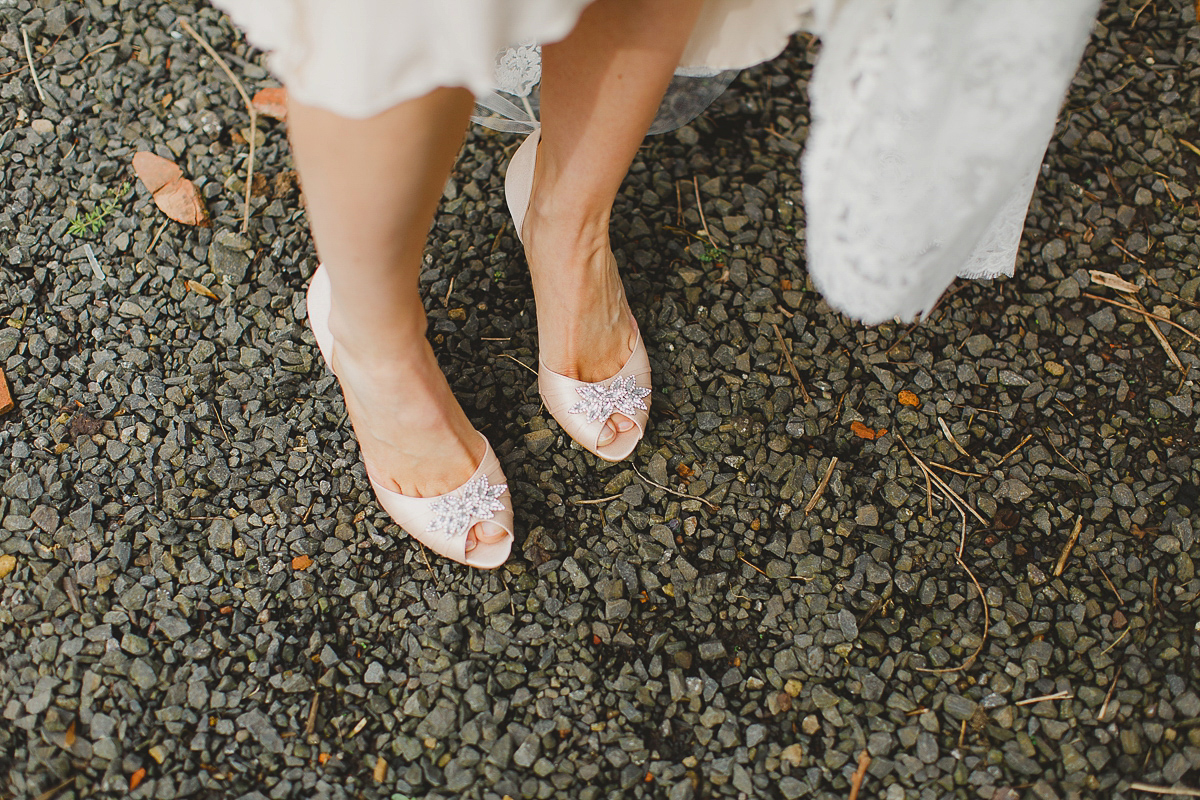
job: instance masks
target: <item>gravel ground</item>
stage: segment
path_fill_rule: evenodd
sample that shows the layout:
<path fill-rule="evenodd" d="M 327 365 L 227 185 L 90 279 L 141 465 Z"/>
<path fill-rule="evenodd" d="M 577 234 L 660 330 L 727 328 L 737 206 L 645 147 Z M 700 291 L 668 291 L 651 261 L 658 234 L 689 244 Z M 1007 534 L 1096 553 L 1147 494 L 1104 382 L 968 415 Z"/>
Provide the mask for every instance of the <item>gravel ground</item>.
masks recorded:
<path fill-rule="evenodd" d="M 862 750 L 869 752 L 864 798 L 1148 798 L 1130 783 L 1200 786 L 1199 461 L 1195 340 L 1163 323 L 1180 370 L 1142 317 L 1091 296 L 1125 300 L 1088 278 L 1094 268 L 1139 284 L 1138 301 L 1194 333 L 1200 330 L 1199 160 L 1200 26 L 1183 0 L 1107 3 L 1046 161 L 1014 280 L 956 285 L 925 325 L 864 328 L 832 313 L 806 283 L 797 159 L 808 120 L 803 87 L 817 47 L 802 38 L 776 62 L 746 72 L 700 121 L 647 143 L 616 206 L 614 240 L 657 373 L 651 432 L 630 463 L 606 465 L 570 443 L 539 405 L 532 372 L 536 343 L 529 281 L 503 206 L 501 175 L 513 138 L 473 130 L 438 216 L 423 284 L 435 347 L 468 414 L 496 446 L 517 500 L 518 546 L 509 565 L 488 575 L 422 554 L 374 505 L 339 396 L 304 323 L 303 288 L 316 265 L 280 124 L 260 120 L 259 189 L 249 236 L 238 236 L 247 117 L 230 82 L 175 22 L 189 17 L 253 90 L 271 84 L 258 55 L 212 10 L 183 1 L 0 2 L 0 359 L 18 408 L 0 419 L 0 793 L 11 797 L 540 798 L 846 797 Z M 176 159 L 207 200 L 211 230 L 166 223 L 129 166 L 141 148 Z M 980 516 L 932 501 L 915 457 L 929 464 Z M 71 219 L 112 200 L 97 232 L 69 231 Z M 713 245 L 681 232 L 701 229 L 694 178 Z M 27 32 L 44 99 L 24 68 Z M 1060 576 L 1054 567 L 1075 527 L 1079 536 Z M 216 301 L 187 288 L 188 279 L 212 288 Z"/>

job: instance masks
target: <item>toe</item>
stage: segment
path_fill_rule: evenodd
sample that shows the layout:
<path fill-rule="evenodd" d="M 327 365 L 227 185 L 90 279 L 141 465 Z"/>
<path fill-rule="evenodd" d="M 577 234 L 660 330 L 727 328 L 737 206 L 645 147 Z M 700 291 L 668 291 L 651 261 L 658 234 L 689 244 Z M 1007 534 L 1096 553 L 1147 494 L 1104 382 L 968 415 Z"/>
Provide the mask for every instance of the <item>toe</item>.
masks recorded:
<path fill-rule="evenodd" d="M 509 534 L 501 527 L 492 523 L 482 522 L 474 525 L 469 536 L 473 536 L 477 542 L 485 544 L 494 544 L 503 541 Z"/>
<path fill-rule="evenodd" d="M 606 421 L 597 438 L 597 447 L 603 447 L 609 444 L 616 439 L 620 431 L 615 425 L 614 420 L 610 418 Z"/>
<path fill-rule="evenodd" d="M 610 421 L 610 425 L 615 423 L 617 432 L 623 433 L 632 429 L 635 427 L 635 423 L 630 418 L 623 415 L 617 414 L 612 417 Z"/>

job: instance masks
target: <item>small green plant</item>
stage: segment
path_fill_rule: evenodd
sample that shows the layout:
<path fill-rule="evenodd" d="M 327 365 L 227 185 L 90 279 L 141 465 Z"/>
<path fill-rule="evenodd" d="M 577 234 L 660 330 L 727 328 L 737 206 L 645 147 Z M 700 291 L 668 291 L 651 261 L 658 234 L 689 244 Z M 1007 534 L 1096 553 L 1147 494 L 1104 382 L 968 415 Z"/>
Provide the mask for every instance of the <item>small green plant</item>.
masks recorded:
<path fill-rule="evenodd" d="M 130 189 L 130 182 L 123 182 L 119 187 L 110 189 L 105 193 L 98 205 L 89 212 L 81 215 L 77 214 L 71 221 L 68 232 L 71 236 L 78 238 L 98 234 L 104 227 L 106 223 L 106 218 L 115 212 L 121 199 Z"/>
<path fill-rule="evenodd" d="M 699 260 L 704 263 L 723 263 L 727 255 L 726 251 L 710 243 L 703 254 L 699 256 Z"/>

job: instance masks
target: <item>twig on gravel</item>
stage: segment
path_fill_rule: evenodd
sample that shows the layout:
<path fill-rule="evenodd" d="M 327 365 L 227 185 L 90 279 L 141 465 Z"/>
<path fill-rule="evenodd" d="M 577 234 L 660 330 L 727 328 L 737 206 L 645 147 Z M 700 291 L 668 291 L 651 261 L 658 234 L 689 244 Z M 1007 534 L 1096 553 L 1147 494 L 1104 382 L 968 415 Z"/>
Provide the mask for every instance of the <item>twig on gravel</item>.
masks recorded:
<path fill-rule="evenodd" d="M 1123 666 L 1119 665 L 1115 674 L 1111 682 L 1101 709 L 1097 717 L 1098 722 L 1103 721 L 1108 709 L 1108 706 L 1118 681 L 1121 676 L 1123 670 Z"/>
<path fill-rule="evenodd" d="M 50 800 L 64 788 L 75 780 L 75 777 L 70 777 L 60 783 L 37 796 L 36 800 Z"/>
<path fill-rule="evenodd" d="M 831 458 L 826 470 L 813 495 L 805 505 L 804 510 L 805 515 L 810 514 L 819 501 L 827 487 L 829 481 L 838 462 L 837 456 Z"/>
<path fill-rule="evenodd" d="M 963 471 L 941 463 L 933 461 L 927 462 L 929 466 L 944 470 L 966 477 L 985 477 L 987 476 L 980 473 Z"/>
<path fill-rule="evenodd" d="M 1015 454 L 1033 438 L 1033 434 L 1027 434 L 1021 442 L 1002 457 L 994 466 L 997 467 L 1001 465 Z"/>
<path fill-rule="evenodd" d="M 1115 586 L 1103 568 L 1091 553 L 1089 556 L 1089 560 L 1098 568 L 1110 589 L 1114 594 L 1117 599 L 1119 608 L 1123 608 L 1123 601 Z"/>
<path fill-rule="evenodd" d="M 1147 0 L 1135 13 L 1130 23 L 1131 28 L 1135 25 L 1138 19 L 1144 10 L 1149 6 L 1150 6 L 1153 0 Z"/>
<path fill-rule="evenodd" d="M 848 794 L 848 800 L 856 800 L 860 790 L 868 768 L 872 760 L 868 751 L 865 749 L 860 752 L 857 767 L 851 779 L 849 796 Z"/>
<path fill-rule="evenodd" d="M 24 48 L 27 59 L 29 69 L 31 73 L 37 93 L 43 105 L 47 104 L 45 95 L 42 88 L 34 65 L 27 33 L 23 26 L 21 31 L 24 44 Z"/>
<path fill-rule="evenodd" d="M 512 360 L 521 366 L 535 375 L 537 375 L 537 371 L 525 364 L 515 357 L 508 354 L 502 353 L 501 356 L 508 358 Z"/>
<path fill-rule="evenodd" d="M 747 560 L 739 552 L 737 556 L 740 561 L 741 561 L 752 568 L 757 572 L 768 578 L 771 577 L 761 569 Z"/>
<path fill-rule="evenodd" d="M 957 564 L 964 570 L 979 593 L 983 609 L 984 619 L 984 628 L 979 645 L 974 652 L 957 667 L 936 669 L 917 667 L 916 671 L 934 674 L 944 674 L 964 670 L 973 665 L 985 646 L 990 629 L 990 613 L 985 592 L 978 580 L 963 558 L 968 527 L 967 514 L 968 509 L 986 526 L 986 521 L 923 462 L 909 447 L 902 437 L 896 436 L 912 459 L 919 467 L 927 478 L 937 483 L 945 498 L 962 517 L 960 539 L 955 558 Z"/>
<path fill-rule="evenodd" d="M 778 339 L 783 355 L 786 360 L 790 371 L 806 403 L 811 403 L 812 399 L 799 375 L 778 325 L 773 323 L 772 326 Z"/>
<path fill-rule="evenodd" d="M 1074 696 L 1067 690 L 1062 690 L 1055 693 L 1030 698 L 1026 698 L 1015 702 L 1014 705 L 1021 706 L 1034 704 L 1045 701 L 1071 699 Z"/>
<path fill-rule="evenodd" d="M 619 493 L 605 497 L 593 499 L 573 500 L 571 502 L 578 505 L 600 504 L 609 502 L 621 498 L 622 494 Z"/>
<path fill-rule="evenodd" d="M 1080 514 L 1075 522 L 1071 533 L 1061 552 L 1053 571 L 1055 577 L 1061 576 L 1071 552 L 1077 541 L 1082 528 L 1083 519 Z"/>
<path fill-rule="evenodd" d="M 156 232 L 149 246 L 146 251 L 147 255 L 152 255 L 154 246 L 171 220 L 169 219 L 164 220 Z"/>
<path fill-rule="evenodd" d="M 1187 787 L 1173 787 L 1159 786 L 1136 782 L 1132 782 L 1129 788 L 1132 790 L 1164 795 L 1191 797 L 1200 798 L 1200 789 L 1194 789 Z"/>
<path fill-rule="evenodd" d="M 76 66 L 80 65 L 90 57 L 110 48 L 118 46 L 124 42 L 119 40 L 119 41 L 109 43 L 89 52 L 77 62 Z"/>
<path fill-rule="evenodd" d="M 640 479 L 652 486 L 678 497 L 690 500 L 696 500 L 708 506 L 710 510 L 714 512 L 718 511 L 720 507 L 716 504 L 702 497 L 695 496 L 673 490 L 654 481 L 648 478 L 639 471 L 636 467 L 631 465 L 631 468 Z"/>
<path fill-rule="evenodd" d="M 253 179 L 255 154 L 255 143 L 257 136 L 257 112 L 246 89 L 225 61 L 199 33 L 185 19 L 179 18 L 178 23 L 188 34 L 194 38 L 222 69 L 234 84 L 245 104 L 250 117 L 250 133 L 242 228 L 243 233 L 247 232 Z"/>
<path fill-rule="evenodd" d="M 949 427 L 942 417 L 938 416 L 937 419 L 939 426 L 946 438 L 958 452 L 967 458 L 973 461 L 975 460 L 960 444 L 954 436 Z"/>
<path fill-rule="evenodd" d="M 1167 324 L 1181 331 L 1196 342 L 1200 342 L 1200 336 L 1183 326 L 1167 318 L 1134 306 L 1110 299 L 1089 293 L 1083 292 L 1082 296 L 1102 301 L 1134 312 L 1142 315 L 1147 318 L 1159 321 Z"/>
<path fill-rule="evenodd" d="M 1111 651 L 1115 646 L 1121 642 L 1130 631 L 1132 626 L 1127 624 L 1118 638 L 1101 652 L 1100 655 L 1104 655 Z"/>
<path fill-rule="evenodd" d="M 1180 138 L 1176 138 L 1178 142 L 1186 147 L 1198 156 L 1200 156 L 1200 147 L 1188 141 Z"/>
<path fill-rule="evenodd" d="M 319 692 L 314 691 L 305 727 L 305 732 L 306 736 L 311 736 L 315 731 L 316 724 L 319 706 Z"/>
<path fill-rule="evenodd" d="M 693 186 L 697 203 L 697 207 L 701 221 L 704 235 L 711 246 L 716 247 L 712 239 L 711 234 L 707 225 L 705 216 L 703 211 L 701 198 L 699 192 L 697 178 L 693 175 Z"/>
<path fill-rule="evenodd" d="M 1047 437 L 1047 442 L 1058 456 L 1080 475 L 1085 481 L 1090 489 L 1092 485 L 1090 479 L 1083 470 L 1078 467 L 1055 446 L 1050 438 L 1050 432 L 1048 428 L 1042 428 Z"/>

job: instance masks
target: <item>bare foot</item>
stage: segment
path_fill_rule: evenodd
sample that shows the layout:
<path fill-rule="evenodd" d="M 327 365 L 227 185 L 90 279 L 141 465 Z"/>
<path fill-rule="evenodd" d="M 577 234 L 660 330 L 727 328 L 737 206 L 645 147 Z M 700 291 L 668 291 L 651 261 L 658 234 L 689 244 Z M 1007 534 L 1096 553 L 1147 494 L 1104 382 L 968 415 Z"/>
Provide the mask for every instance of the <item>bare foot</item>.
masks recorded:
<path fill-rule="evenodd" d="M 415 345 L 386 356 L 376 349 L 359 352 L 338 339 L 338 348 L 333 352 L 334 369 L 342 389 L 346 405 L 369 476 L 384 487 L 410 497 L 430 497 L 450 492 L 466 483 L 483 458 L 487 446 L 461 409 L 436 361 L 429 343 L 420 336 Z M 495 543 L 507 534 L 495 524 L 481 521 L 469 530 L 466 551 L 472 550 L 478 542 Z"/>
<path fill-rule="evenodd" d="M 597 382 L 614 377 L 629 359 L 637 342 L 637 332 L 608 239 L 608 218 L 582 228 L 578 223 L 556 217 L 552 201 L 537 196 L 538 182 L 535 178 L 533 198 L 524 221 L 522 234 L 535 296 L 541 361 L 552 371 L 580 381 Z M 634 422 L 623 414 L 613 414 L 596 442 L 601 448 L 614 440 L 618 434 L 634 428 Z"/>

